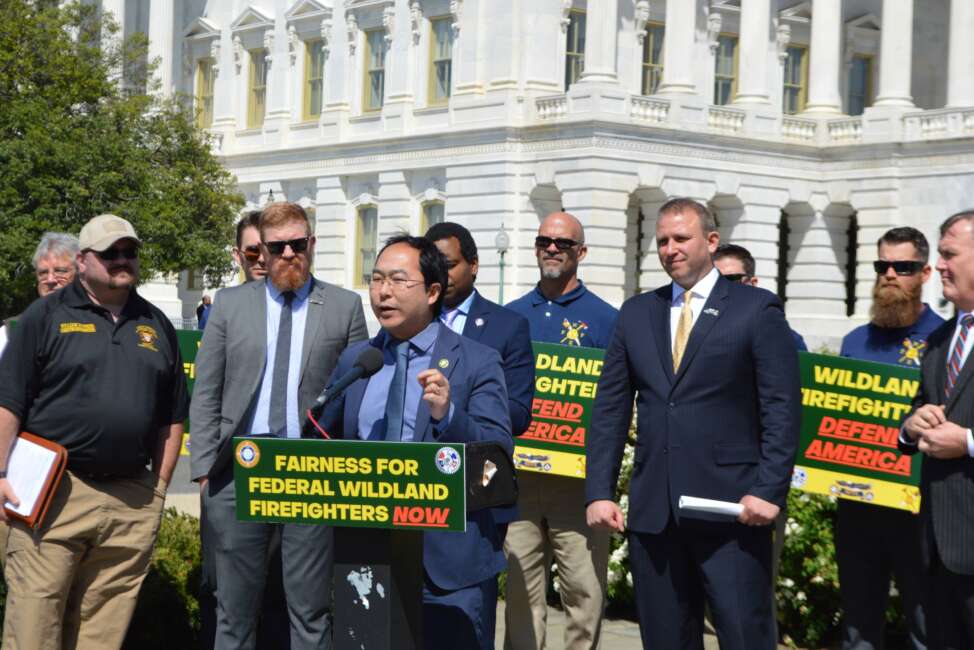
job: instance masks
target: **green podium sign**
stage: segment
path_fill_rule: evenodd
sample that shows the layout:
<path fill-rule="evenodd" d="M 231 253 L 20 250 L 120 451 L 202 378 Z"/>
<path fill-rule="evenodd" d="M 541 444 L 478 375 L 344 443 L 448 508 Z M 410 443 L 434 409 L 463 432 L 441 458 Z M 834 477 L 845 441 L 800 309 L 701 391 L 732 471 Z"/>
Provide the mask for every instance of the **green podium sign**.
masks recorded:
<path fill-rule="evenodd" d="M 327 525 L 362 528 L 465 531 L 466 523 L 465 480 L 465 449 L 463 444 L 370 442 L 366 441 L 286 439 L 261 437 L 233 438 L 235 495 L 238 520 Z"/>

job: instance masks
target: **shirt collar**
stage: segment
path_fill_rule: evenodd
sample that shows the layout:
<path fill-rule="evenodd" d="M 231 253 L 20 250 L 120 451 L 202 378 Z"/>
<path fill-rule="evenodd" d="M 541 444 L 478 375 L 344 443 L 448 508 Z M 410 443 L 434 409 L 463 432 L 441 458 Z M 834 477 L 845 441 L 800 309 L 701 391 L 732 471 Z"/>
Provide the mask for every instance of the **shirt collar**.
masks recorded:
<path fill-rule="evenodd" d="M 427 353 L 431 350 L 437 339 L 440 325 L 438 319 L 435 319 L 418 333 L 409 339 L 410 347 L 418 349 L 421 353 Z M 396 347 L 401 341 L 387 334 L 386 338 L 385 347 L 394 351 Z"/>
<path fill-rule="evenodd" d="M 474 289 L 467 298 L 454 308 L 459 311 L 460 314 L 464 315 L 468 315 L 472 306 L 472 304 L 477 294 L 476 290 Z"/>
<path fill-rule="evenodd" d="M 711 271 L 701 279 L 690 289 L 695 297 L 701 298 L 705 301 L 708 299 L 720 275 L 716 267 L 712 267 Z M 687 291 L 676 282 L 672 282 L 672 303 L 676 303 L 683 295 Z"/>
<path fill-rule="evenodd" d="M 75 279 L 69 284 L 55 292 L 63 292 L 63 299 L 66 304 L 72 307 L 81 308 L 87 308 L 107 311 L 105 308 L 95 303 L 91 298 L 80 281 L 80 276 L 76 275 Z M 132 316 L 143 312 L 142 298 L 138 294 L 136 289 L 132 288 L 129 292 L 129 296 L 125 304 L 122 309 L 121 315 Z"/>
<path fill-rule="evenodd" d="M 314 280 L 313 276 L 309 276 L 305 284 L 294 291 L 296 302 L 301 302 L 305 300 L 310 293 Z M 283 302 L 282 291 L 277 288 L 269 279 L 264 280 L 268 295 L 276 302 Z"/>
<path fill-rule="evenodd" d="M 581 279 L 577 279 L 578 284 L 574 289 L 567 293 L 553 299 L 550 301 L 563 306 L 576 300 L 586 293 L 587 289 Z M 549 300 L 541 291 L 539 282 L 535 287 L 532 296 L 532 305 L 537 305 L 549 302 Z"/>

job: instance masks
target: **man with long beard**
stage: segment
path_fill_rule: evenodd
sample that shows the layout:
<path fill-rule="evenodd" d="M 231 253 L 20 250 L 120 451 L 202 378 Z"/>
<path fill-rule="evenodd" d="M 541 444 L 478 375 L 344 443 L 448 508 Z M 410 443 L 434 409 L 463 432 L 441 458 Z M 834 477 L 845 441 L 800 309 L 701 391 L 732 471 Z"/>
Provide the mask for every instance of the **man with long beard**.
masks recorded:
<path fill-rule="evenodd" d="M 262 253 L 268 271 L 267 278 L 220 291 L 214 303 L 196 362 L 197 374 L 190 414 L 192 423 L 191 476 L 201 484 L 201 504 L 215 545 L 213 556 L 217 603 L 215 648 L 253 649 L 267 570 L 270 541 L 278 530 L 281 536 L 283 580 L 290 620 L 290 647 L 295 650 L 330 648 L 331 533 L 326 526 L 241 522 L 236 519 L 230 442 L 234 436 L 256 434 L 293 438 L 301 437 L 301 416 L 324 386 L 342 351 L 351 343 L 367 338 L 367 333 L 361 301 L 357 294 L 317 280 L 310 274 L 316 240 L 304 209 L 293 203 L 273 203 L 262 211 L 259 223 Z"/>
<path fill-rule="evenodd" d="M 835 542 L 840 582 L 840 595 L 844 613 L 842 650 L 870 650 L 884 647 L 885 614 L 892 575 L 902 596 L 910 636 L 908 647 L 917 650 L 926 648 L 924 604 L 927 581 L 920 562 L 920 533 L 918 517 L 908 512 L 840 498 L 838 503 Z M 852 330 L 843 340 L 840 354 L 846 357 L 900 365 L 919 369 L 928 335 L 945 321 L 921 300 L 922 286 L 930 278 L 929 245 L 923 234 L 912 227 L 899 227 L 888 231 L 878 240 L 878 260 L 873 263 L 877 274 L 869 323 Z"/>

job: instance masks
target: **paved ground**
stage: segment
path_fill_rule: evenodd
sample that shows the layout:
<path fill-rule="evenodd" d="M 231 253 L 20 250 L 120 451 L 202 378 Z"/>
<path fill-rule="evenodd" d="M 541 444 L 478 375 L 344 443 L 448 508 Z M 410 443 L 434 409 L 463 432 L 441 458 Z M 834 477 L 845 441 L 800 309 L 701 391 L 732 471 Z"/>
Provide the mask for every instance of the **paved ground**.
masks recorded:
<path fill-rule="evenodd" d="M 619 619 L 606 619 L 603 624 L 601 650 L 638 650 L 642 648 L 637 624 L 631 621 Z M 546 650 L 563 650 L 563 640 L 565 616 L 563 612 L 556 608 L 549 608 Z M 495 648 L 499 650 L 503 649 L 504 629 L 504 603 L 498 603 L 497 619 L 496 640 Z M 708 636 L 705 643 L 706 650 L 717 649 L 716 637 Z"/>

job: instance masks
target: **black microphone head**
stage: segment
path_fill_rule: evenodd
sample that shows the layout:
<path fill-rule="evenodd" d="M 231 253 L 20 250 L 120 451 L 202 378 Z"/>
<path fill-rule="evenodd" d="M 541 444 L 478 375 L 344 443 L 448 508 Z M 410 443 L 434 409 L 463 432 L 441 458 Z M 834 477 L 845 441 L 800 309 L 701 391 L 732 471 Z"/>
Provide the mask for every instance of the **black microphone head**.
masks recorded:
<path fill-rule="evenodd" d="M 363 369 L 362 378 L 367 378 L 372 376 L 382 368 L 384 360 L 383 355 L 381 350 L 370 345 L 366 347 L 357 359 L 354 365 Z"/>

